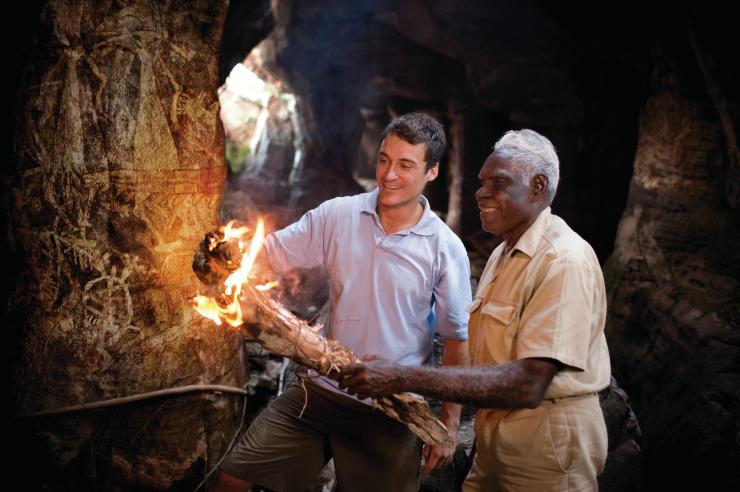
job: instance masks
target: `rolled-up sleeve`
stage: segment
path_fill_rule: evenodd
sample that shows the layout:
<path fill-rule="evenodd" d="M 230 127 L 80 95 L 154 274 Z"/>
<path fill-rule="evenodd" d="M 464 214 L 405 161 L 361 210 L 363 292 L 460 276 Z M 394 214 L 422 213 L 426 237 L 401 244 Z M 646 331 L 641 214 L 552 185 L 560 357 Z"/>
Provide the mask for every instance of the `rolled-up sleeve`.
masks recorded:
<path fill-rule="evenodd" d="M 516 348 L 517 358 L 538 357 L 555 359 L 568 366 L 581 370 L 586 369 L 590 340 L 591 318 L 595 315 L 593 305 L 593 294 L 597 288 L 595 275 L 586 263 L 568 258 L 558 258 L 548 264 L 543 270 L 543 274 L 523 312 L 517 336 Z"/>
<path fill-rule="evenodd" d="M 440 258 L 440 270 L 438 278 L 433 289 L 434 301 L 435 328 L 438 333 L 445 338 L 459 340 L 468 340 L 468 324 L 469 314 L 467 309 L 470 305 L 472 300 L 470 281 L 470 267 L 467 253 L 459 240 L 451 243 L 449 248 L 442 251 Z"/>
<path fill-rule="evenodd" d="M 264 247 L 272 268 L 277 273 L 283 273 L 296 268 L 312 268 L 324 264 L 326 236 L 327 230 L 326 226 L 328 209 L 323 203 L 322 205 L 305 213 L 300 220 L 281 230 L 267 236 Z"/>

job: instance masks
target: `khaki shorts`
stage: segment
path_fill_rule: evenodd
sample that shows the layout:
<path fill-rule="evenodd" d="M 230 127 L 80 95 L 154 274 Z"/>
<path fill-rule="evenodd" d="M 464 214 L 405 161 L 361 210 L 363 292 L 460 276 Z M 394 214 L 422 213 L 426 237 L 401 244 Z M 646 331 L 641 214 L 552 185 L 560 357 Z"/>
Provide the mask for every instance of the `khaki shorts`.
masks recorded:
<path fill-rule="evenodd" d="M 536 409 L 524 409 L 480 412 L 476 419 L 476 453 L 471 470 L 463 486 L 463 492 L 486 491 L 570 491 L 594 491 L 598 489 L 596 477 L 603 469 L 607 453 L 607 433 L 602 411 L 596 394 L 554 400 L 546 400 Z"/>
<path fill-rule="evenodd" d="M 369 406 L 316 385 L 309 380 L 305 380 L 308 402 L 300 417 L 306 395 L 301 385 L 294 385 L 275 400 L 259 415 L 221 465 L 221 471 L 276 492 L 291 491 L 304 491 L 315 479 L 327 461 L 333 457 L 339 491 L 417 491 L 419 483 L 421 441 L 404 425 L 393 420 Z"/>

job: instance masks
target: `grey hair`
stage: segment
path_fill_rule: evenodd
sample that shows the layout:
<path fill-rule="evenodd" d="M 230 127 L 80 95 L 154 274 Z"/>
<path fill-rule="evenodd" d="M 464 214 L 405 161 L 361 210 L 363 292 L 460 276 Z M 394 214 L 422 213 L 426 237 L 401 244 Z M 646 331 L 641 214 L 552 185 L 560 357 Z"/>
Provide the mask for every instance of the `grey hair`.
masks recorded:
<path fill-rule="evenodd" d="M 551 203 L 555 196 L 559 179 L 559 161 L 554 146 L 547 138 L 530 129 L 524 129 L 516 131 L 508 131 L 496 142 L 493 148 L 493 153 L 508 160 L 513 163 L 523 179 L 530 182 L 533 177 L 539 174 L 546 176 L 548 183 L 547 188 L 548 198 Z"/>

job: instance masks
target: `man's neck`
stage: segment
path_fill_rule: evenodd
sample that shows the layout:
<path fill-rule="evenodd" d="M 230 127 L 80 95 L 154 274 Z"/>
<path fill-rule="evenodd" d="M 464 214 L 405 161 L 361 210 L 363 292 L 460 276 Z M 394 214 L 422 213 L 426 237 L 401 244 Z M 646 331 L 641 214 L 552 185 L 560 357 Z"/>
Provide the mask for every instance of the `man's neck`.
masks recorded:
<path fill-rule="evenodd" d="M 418 223 L 422 216 L 425 208 L 417 201 L 401 207 L 378 207 L 377 212 L 381 223 L 386 234 L 390 235 L 403 230 L 411 228 Z"/>
<path fill-rule="evenodd" d="M 509 235 L 503 235 L 504 247 L 502 254 L 505 255 L 509 253 L 524 234 L 536 221 L 542 212 L 547 207 L 545 206 L 536 211 L 530 218 L 521 224 L 514 232 Z"/>

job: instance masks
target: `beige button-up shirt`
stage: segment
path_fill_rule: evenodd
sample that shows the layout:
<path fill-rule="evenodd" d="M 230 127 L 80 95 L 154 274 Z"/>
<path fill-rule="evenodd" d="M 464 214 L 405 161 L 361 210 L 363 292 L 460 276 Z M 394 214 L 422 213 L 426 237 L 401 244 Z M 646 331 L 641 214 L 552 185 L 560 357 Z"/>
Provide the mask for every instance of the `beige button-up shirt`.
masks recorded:
<path fill-rule="evenodd" d="M 536 357 L 555 359 L 566 366 L 555 375 L 545 395 L 545 399 L 563 398 L 596 392 L 608 386 L 610 381 L 610 361 L 604 333 L 606 302 L 603 274 L 593 249 L 560 218 L 552 214 L 549 207 L 542 212 L 507 255 L 503 256 L 503 242 L 490 256 L 471 306 L 469 328 L 471 358 L 475 366 L 497 364 L 517 359 Z"/>

